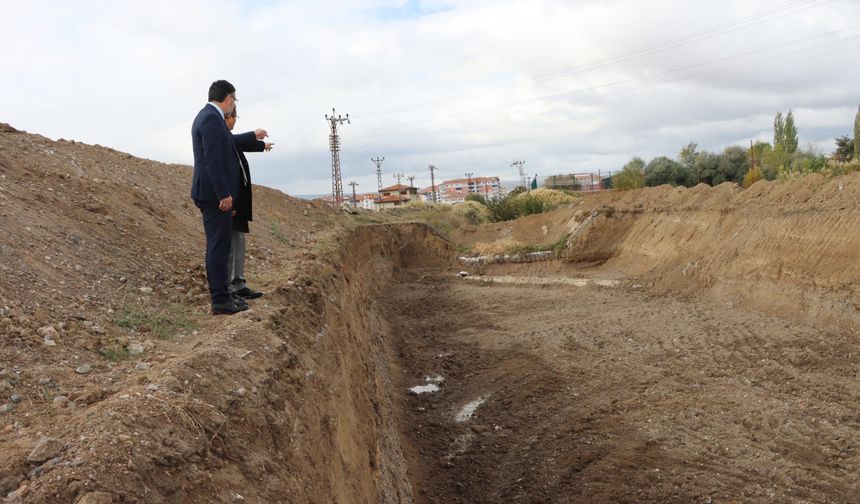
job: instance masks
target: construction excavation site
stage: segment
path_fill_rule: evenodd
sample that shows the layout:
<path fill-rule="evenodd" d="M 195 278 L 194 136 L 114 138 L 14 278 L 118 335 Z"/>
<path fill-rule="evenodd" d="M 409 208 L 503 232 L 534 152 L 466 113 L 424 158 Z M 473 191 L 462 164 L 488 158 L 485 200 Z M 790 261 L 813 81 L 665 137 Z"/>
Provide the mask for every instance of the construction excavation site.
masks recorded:
<path fill-rule="evenodd" d="M 0 499 L 16 503 L 733 503 L 737 502 L 846 503 L 860 502 L 860 413 L 858 311 L 860 174 L 757 183 L 745 190 L 733 184 L 679 188 L 667 186 L 584 196 L 575 204 L 512 221 L 462 226 L 444 234 L 425 222 L 349 213 L 255 186 L 255 217 L 248 240 L 249 281 L 267 294 L 233 317 L 209 316 L 200 214 L 187 195 L 192 168 L 139 159 L 108 148 L 46 138 L 2 125 L 0 129 L 0 459 Z M 539 249 L 542 244 L 558 244 L 544 255 L 478 257 L 474 250 L 491 246 Z"/>

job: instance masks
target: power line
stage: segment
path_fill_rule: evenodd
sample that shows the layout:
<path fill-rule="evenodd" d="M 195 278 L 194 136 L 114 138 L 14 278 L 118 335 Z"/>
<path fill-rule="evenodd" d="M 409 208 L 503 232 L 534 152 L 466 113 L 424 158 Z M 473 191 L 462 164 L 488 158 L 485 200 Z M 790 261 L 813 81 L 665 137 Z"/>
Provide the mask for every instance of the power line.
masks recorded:
<path fill-rule="evenodd" d="M 350 122 L 348 113 L 345 118 L 339 115 L 335 118 L 335 110 L 333 107 L 331 118 L 326 113 L 325 118 L 330 124 L 330 133 L 329 137 L 332 162 L 332 195 L 335 206 L 340 207 L 343 202 L 343 197 L 340 160 L 340 142 L 337 131 L 338 126 L 345 122 L 349 124 Z"/>
<path fill-rule="evenodd" d="M 355 149 L 355 151 L 361 155 L 361 157 L 368 157 L 372 156 L 372 153 L 367 142 L 360 140 L 356 133 L 354 128 L 349 132 L 340 133 L 344 139 L 349 141 L 350 146 Z"/>
<path fill-rule="evenodd" d="M 513 107 L 547 100 L 556 99 L 599 89 L 637 81 L 640 79 L 633 78 L 590 86 L 571 91 L 538 97 L 505 104 L 457 113 L 450 114 L 442 117 L 423 119 L 390 126 L 404 132 L 403 127 L 444 119 L 458 118 L 463 116 Z M 792 45 L 794 41 L 769 48 L 751 51 L 730 57 L 725 57 L 705 62 L 681 67 L 659 73 L 654 75 L 662 75 L 681 71 L 741 56 L 773 49 L 788 45 Z M 644 87 L 649 87 L 654 84 L 644 84 Z M 704 74 L 696 74 L 688 77 L 694 77 Z M 786 54 L 793 54 L 800 51 L 794 51 Z M 751 62 L 768 61 L 764 59 Z M 836 42 L 846 42 L 842 40 Z M 809 37 L 813 39 L 818 37 Z M 742 63 L 746 65 L 751 63 Z"/>
<path fill-rule="evenodd" d="M 357 205 L 356 186 L 360 184 L 356 183 L 358 182 L 352 181 L 348 184 L 352 187 L 352 203 L 353 207 L 357 207 Z"/>
<path fill-rule="evenodd" d="M 435 183 L 435 171 L 436 167 L 432 164 L 430 164 L 429 167 L 431 179 L 431 198 L 433 203 L 437 203 L 438 201 L 436 184 Z"/>
<path fill-rule="evenodd" d="M 405 127 L 436 121 L 446 120 L 534 103 L 547 100 L 555 100 L 600 89 L 639 81 L 639 78 L 631 78 L 582 88 L 570 91 L 509 103 L 447 115 L 430 119 L 424 119 L 390 126 L 399 129 L 398 133 L 386 135 L 389 137 L 420 132 L 424 128 L 412 131 Z M 772 61 L 773 58 L 779 58 L 807 51 L 821 48 L 834 43 L 846 43 L 857 39 L 859 37 L 852 37 L 847 39 L 832 41 L 818 46 L 801 49 L 742 63 L 726 66 L 665 81 L 651 82 L 612 93 L 608 93 L 598 97 L 603 98 L 609 95 L 638 89 L 651 87 L 663 83 L 675 82 L 691 78 L 759 63 Z M 654 75 L 661 76 L 679 72 L 743 56 L 747 56 L 755 53 L 767 51 L 819 38 L 827 34 L 823 34 L 803 39 L 756 50 L 749 51 L 735 55 L 684 66 L 661 72 Z M 798 60 L 791 60 L 783 63 L 790 63 Z M 383 129 L 373 130 L 381 133 Z M 830 54 L 829 51 L 822 54 Z"/>
<path fill-rule="evenodd" d="M 384 155 L 382 158 L 376 157 L 378 158 L 371 158 L 371 160 L 376 166 L 376 171 L 378 186 L 378 194 L 381 198 L 382 186 L 382 177 L 381 164 L 385 159 Z"/>
<path fill-rule="evenodd" d="M 762 59 L 742 62 L 711 69 L 674 78 L 657 80 L 599 95 L 592 95 L 588 101 L 626 94 L 635 94 L 639 91 L 659 85 L 671 83 L 719 72 L 726 72 L 762 62 L 766 63 L 753 70 L 782 65 L 847 50 L 851 47 L 843 47 L 821 53 L 814 54 L 801 58 L 795 58 L 784 61 L 775 61 L 775 59 L 783 59 L 798 54 L 826 47 L 835 43 L 842 44 L 853 42 L 857 37 L 853 37 L 782 53 Z M 447 120 L 477 113 L 518 106 L 545 100 L 555 100 L 569 98 L 577 94 L 600 89 L 614 87 L 639 81 L 636 77 L 624 80 L 606 83 L 570 91 L 502 105 L 445 116 L 434 120 Z M 683 66 L 658 73 L 656 77 L 664 77 L 677 73 L 721 62 L 802 43 L 829 35 L 838 35 L 844 32 L 834 32 L 821 34 L 768 47 L 748 51 L 703 62 Z M 401 129 L 400 135 L 416 134 L 429 128 L 423 127 L 416 129 Z M 359 152 L 368 152 L 363 147 L 366 142 L 349 142 Z M 349 149 L 343 149 L 344 154 L 355 161 L 359 158 Z M 425 120 L 391 126 L 399 128 L 405 126 L 429 122 Z M 353 128 L 356 138 L 364 139 L 363 135 Z M 333 156 L 333 197 L 335 192 L 334 175 L 334 153 Z M 823 5 L 823 3 L 805 7 L 811 8 Z M 793 2 L 797 4 L 810 3 L 809 0 L 803 2 Z M 345 122 L 350 123 L 348 114 Z M 433 174 L 431 169 L 431 183 L 433 180 Z M 438 124 L 430 129 L 439 128 Z M 344 137 L 352 138 L 351 134 Z"/>
<path fill-rule="evenodd" d="M 607 58 L 576 67 L 571 67 L 546 74 L 540 77 L 491 87 L 475 91 L 448 96 L 448 97 L 390 109 L 370 114 L 362 114 L 362 118 L 369 118 L 442 102 L 448 102 L 463 98 L 468 98 L 511 87 L 533 84 L 609 66 L 665 51 L 745 29 L 834 2 L 834 0 L 794 0 L 783 5 L 726 23 L 623 52 Z"/>
<path fill-rule="evenodd" d="M 515 160 L 511 165 L 511 167 L 517 166 L 518 172 L 520 179 L 520 185 L 525 188 L 526 186 L 526 180 L 523 166 L 525 165 L 526 161 L 524 160 Z"/>

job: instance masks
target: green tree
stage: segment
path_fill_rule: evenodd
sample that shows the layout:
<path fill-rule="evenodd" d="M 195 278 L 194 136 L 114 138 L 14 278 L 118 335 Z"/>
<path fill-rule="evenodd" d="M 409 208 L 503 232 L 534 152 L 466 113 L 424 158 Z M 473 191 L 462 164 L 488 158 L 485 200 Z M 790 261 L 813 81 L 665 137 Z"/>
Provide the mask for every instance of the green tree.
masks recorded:
<path fill-rule="evenodd" d="M 700 175 L 695 169 L 697 153 L 697 142 L 692 141 L 682 148 L 678 156 L 678 160 L 684 169 L 691 173 L 697 184 L 701 180 Z"/>
<path fill-rule="evenodd" d="M 758 166 L 752 166 L 747 173 L 744 178 L 742 184 L 744 189 L 748 188 L 763 177 L 761 170 Z"/>
<path fill-rule="evenodd" d="M 464 199 L 464 201 L 474 201 L 482 205 L 486 206 L 487 202 L 487 200 L 483 195 L 479 194 L 468 194 Z"/>
<path fill-rule="evenodd" d="M 860 106 L 858 106 L 858 111 L 855 116 L 854 129 L 854 160 L 860 160 Z"/>
<path fill-rule="evenodd" d="M 782 113 L 778 112 L 775 117 L 774 122 L 774 139 L 773 144 L 774 148 L 785 145 L 785 124 Z"/>
<path fill-rule="evenodd" d="M 827 157 L 812 146 L 811 144 L 807 149 L 799 151 L 794 155 L 793 164 L 793 168 L 796 173 L 803 175 L 820 172 L 827 166 Z"/>
<path fill-rule="evenodd" d="M 745 176 L 749 169 L 749 162 L 747 149 L 739 146 L 728 146 L 720 157 L 718 175 L 714 182 L 714 186 L 726 181 L 741 184 Z"/>
<path fill-rule="evenodd" d="M 513 201 L 515 196 L 526 191 L 518 187 L 506 196 L 497 196 L 488 200 L 486 205 L 490 213 L 490 221 L 497 222 L 515 219 L 519 216 L 517 208 Z"/>
<path fill-rule="evenodd" d="M 753 146 L 752 153 L 754 157 L 756 166 L 761 167 L 762 176 L 767 180 L 773 180 L 777 178 L 778 172 L 776 168 L 767 164 L 766 160 L 771 154 L 773 150 L 772 146 L 766 142 L 756 141 Z"/>
<path fill-rule="evenodd" d="M 854 139 L 846 135 L 843 135 L 835 139 L 836 148 L 832 155 L 833 160 L 839 162 L 850 162 L 854 156 L 855 144 Z"/>
<path fill-rule="evenodd" d="M 719 182 L 714 183 L 719 173 L 720 157 L 722 156 L 706 151 L 702 151 L 697 154 L 694 166 L 694 172 L 698 175 L 699 181 L 713 186 L 724 181 L 722 177 L 719 177 Z"/>
<path fill-rule="evenodd" d="M 784 140 L 783 144 L 787 153 L 792 154 L 796 152 L 798 147 L 798 132 L 795 123 L 792 111 L 790 109 L 785 119 L 784 125 L 783 136 Z"/>
<path fill-rule="evenodd" d="M 785 173 L 791 169 L 791 155 L 785 152 L 784 145 L 776 145 L 772 148 L 763 152 L 761 164 L 763 174 L 766 178 L 771 179 L 770 177 L 776 178 L 780 174 Z"/>
<path fill-rule="evenodd" d="M 675 186 L 683 185 L 688 186 L 693 185 L 691 173 L 686 170 L 676 161 L 665 156 L 661 156 L 653 159 L 647 164 L 644 170 L 645 174 L 645 183 L 649 186 L 656 186 L 664 184 L 669 184 Z"/>
<path fill-rule="evenodd" d="M 613 176 L 611 184 L 612 188 L 621 190 L 630 189 L 634 189 L 644 187 L 645 183 L 645 172 L 644 174 L 645 161 L 638 157 L 634 157 L 623 167 L 622 171 Z"/>

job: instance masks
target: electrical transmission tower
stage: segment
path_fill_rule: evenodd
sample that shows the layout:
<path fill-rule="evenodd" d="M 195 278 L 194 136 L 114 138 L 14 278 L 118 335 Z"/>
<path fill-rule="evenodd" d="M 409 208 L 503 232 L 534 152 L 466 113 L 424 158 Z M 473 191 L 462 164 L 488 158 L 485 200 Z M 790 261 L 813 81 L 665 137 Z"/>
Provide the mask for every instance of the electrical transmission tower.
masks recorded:
<path fill-rule="evenodd" d="M 472 186 L 472 178 L 473 172 L 469 172 L 465 174 L 468 180 L 468 191 L 466 191 L 470 194 L 474 192 Z"/>
<path fill-rule="evenodd" d="M 402 179 L 404 175 L 401 171 L 400 173 L 397 173 L 393 174 L 393 177 L 397 179 L 397 185 L 400 185 L 401 183 L 401 179 Z"/>
<path fill-rule="evenodd" d="M 417 178 L 413 175 L 412 175 L 405 177 L 409 180 L 410 184 L 410 187 L 414 187 L 414 179 Z"/>
<path fill-rule="evenodd" d="M 437 196 L 437 190 L 435 182 L 435 171 L 436 167 L 433 164 L 429 165 L 431 180 L 431 198 L 433 203 L 438 203 Z"/>
<path fill-rule="evenodd" d="M 376 171 L 378 184 L 378 196 L 382 197 L 381 196 L 382 184 L 382 179 L 381 164 L 385 159 L 384 155 L 383 157 L 371 158 L 371 161 L 375 163 L 376 167 Z"/>
<path fill-rule="evenodd" d="M 524 189 L 528 188 L 526 180 L 525 172 L 524 171 L 523 166 L 527 161 L 522 160 L 520 161 L 514 161 L 510 166 L 516 166 L 518 169 L 521 185 Z"/>
<path fill-rule="evenodd" d="M 352 203 L 354 207 L 358 206 L 357 202 L 356 191 L 356 186 L 359 185 L 357 182 L 353 181 L 348 184 L 352 187 Z"/>
<path fill-rule="evenodd" d="M 330 146 L 332 161 L 332 195 L 334 204 L 339 207 L 343 204 L 343 195 L 340 160 L 340 140 L 337 131 L 337 127 L 345 122 L 349 125 L 350 121 L 347 113 L 345 118 L 339 115 L 335 116 L 335 110 L 333 107 L 331 117 L 327 113 L 325 117 L 330 124 Z"/>

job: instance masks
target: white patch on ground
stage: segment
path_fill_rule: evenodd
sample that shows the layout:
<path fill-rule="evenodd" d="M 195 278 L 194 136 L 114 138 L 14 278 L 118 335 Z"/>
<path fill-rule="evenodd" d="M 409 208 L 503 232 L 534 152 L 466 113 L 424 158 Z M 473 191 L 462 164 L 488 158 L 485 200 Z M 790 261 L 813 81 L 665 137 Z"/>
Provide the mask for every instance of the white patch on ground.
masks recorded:
<path fill-rule="evenodd" d="M 429 384 L 418 386 L 413 387 L 409 389 L 409 392 L 414 395 L 419 395 L 425 393 L 431 393 L 439 391 L 440 389 L 438 385 L 434 383 L 429 383 Z"/>
<path fill-rule="evenodd" d="M 616 280 L 594 279 L 555 277 L 524 277 L 502 276 L 469 276 L 463 280 L 478 281 L 489 283 L 509 284 L 554 285 L 570 285 L 578 287 L 583 287 L 593 285 L 604 287 L 614 287 L 619 285 L 620 281 Z"/>
<path fill-rule="evenodd" d="M 425 384 L 416 386 L 409 389 L 409 392 L 414 395 L 419 395 L 425 393 L 431 393 L 436 392 L 440 390 L 439 384 L 443 382 L 445 378 L 437 374 L 432 376 L 428 375 L 424 377 Z"/>
<path fill-rule="evenodd" d="M 462 423 L 470 420 L 473 416 L 478 407 L 483 404 L 486 400 L 488 396 L 482 396 L 477 399 L 473 400 L 462 407 L 455 417 L 455 422 Z"/>

